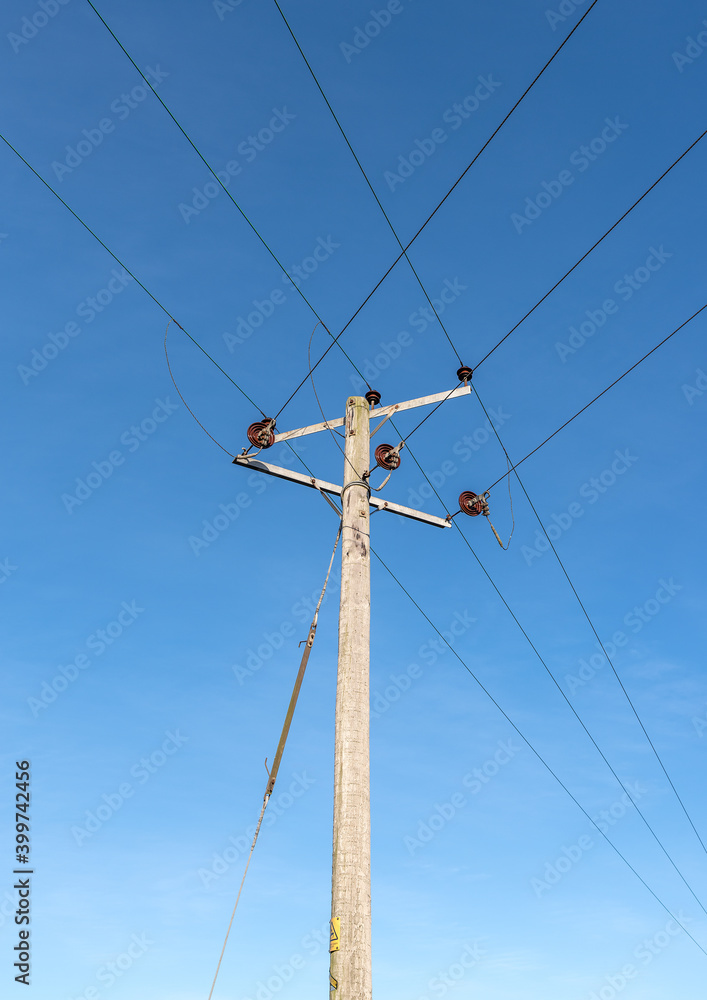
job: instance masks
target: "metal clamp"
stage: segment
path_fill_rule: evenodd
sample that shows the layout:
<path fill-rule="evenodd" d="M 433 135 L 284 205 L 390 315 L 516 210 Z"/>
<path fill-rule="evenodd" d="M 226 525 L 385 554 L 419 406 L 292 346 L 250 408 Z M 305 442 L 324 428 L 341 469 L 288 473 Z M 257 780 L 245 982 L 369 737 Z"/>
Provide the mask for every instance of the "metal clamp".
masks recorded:
<path fill-rule="evenodd" d="M 343 502 L 344 493 L 350 488 L 356 486 L 360 486 L 365 488 L 369 497 L 371 493 L 371 488 L 369 484 L 362 479 L 358 480 L 355 480 L 344 485 L 341 491 L 341 497 Z"/>

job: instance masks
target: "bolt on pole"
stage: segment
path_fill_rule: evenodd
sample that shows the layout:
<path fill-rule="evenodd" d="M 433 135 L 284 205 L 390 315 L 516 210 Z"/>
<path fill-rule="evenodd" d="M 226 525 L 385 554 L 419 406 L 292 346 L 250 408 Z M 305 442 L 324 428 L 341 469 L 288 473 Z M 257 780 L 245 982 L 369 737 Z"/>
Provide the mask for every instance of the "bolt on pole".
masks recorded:
<path fill-rule="evenodd" d="M 370 1000 L 372 992 L 371 955 L 370 825 L 370 765 L 369 742 L 370 706 L 370 585 L 369 488 L 363 478 L 370 461 L 370 405 L 363 397 L 349 397 L 346 408 L 344 487 L 342 493 L 342 560 L 336 710 L 333 854 L 332 879 L 332 937 L 330 961 L 330 1000 Z"/>

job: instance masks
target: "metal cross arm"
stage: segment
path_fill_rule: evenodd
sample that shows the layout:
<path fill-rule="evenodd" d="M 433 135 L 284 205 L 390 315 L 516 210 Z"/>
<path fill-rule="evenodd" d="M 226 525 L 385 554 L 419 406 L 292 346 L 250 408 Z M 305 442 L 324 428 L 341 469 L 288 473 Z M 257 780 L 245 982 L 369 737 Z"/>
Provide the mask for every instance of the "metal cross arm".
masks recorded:
<path fill-rule="evenodd" d="M 388 418 L 398 412 L 466 395 L 471 393 L 471 385 L 463 385 L 449 392 L 442 392 L 370 410 L 370 417 L 376 419 L 380 417 Z M 274 444 L 283 441 L 342 426 L 346 418 L 337 418 L 332 420 L 322 422 L 302 428 L 276 434 L 274 438 Z"/>
<path fill-rule="evenodd" d="M 299 473 L 246 456 L 240 455 L 233 460 L 233 464 L 237 464 L 261 473 L 288 480 L 339 497 L 342 493 L 343 487 Z M 408 518 L 441 527 L 450 527 L 451 523 L 437 516 L 422 512 L 376 497 L 369 497 L 369 504 L 377 509 L 399 514 Z"/>

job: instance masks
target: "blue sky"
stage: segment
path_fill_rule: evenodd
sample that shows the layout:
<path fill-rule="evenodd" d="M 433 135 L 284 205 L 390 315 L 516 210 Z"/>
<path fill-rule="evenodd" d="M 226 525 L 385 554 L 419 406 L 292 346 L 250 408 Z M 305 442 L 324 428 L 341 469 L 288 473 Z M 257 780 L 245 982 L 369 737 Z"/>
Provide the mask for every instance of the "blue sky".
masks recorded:
<path fill-rule="evenodd" d="M 16 759 L 33 762 L 33 996 L 40 1000 L 196 1000 L 207 995 L 243 867 L 243 846 L 257 813 L 305 635 L 336 533 L 336 518 L 314 493 L 238 470 L 189 415 L 169 379 L 162 343 L 171 314 L 256 405 L 173 324 L 169 360 L 183 395 L 209 433 L 232 455 L 244 446 L 247 425 L 277 411 L 307 372 L 307 343 L 318 321 L 84 0 L 11 1 L 1 11 L 2 134 L 118 258 L 111 257 L 5 143 L 0 146 L 6 512 L 3 551 L 3 870 L 0 902 L 3 981 L 13 978 L 12 778 Z M 391 516 L 373 518 L 373 548 L 453 647 L 451 651 L 380 563 L 373 560 L 371 653 L 374 991 L 395 1000 L 447 996 L 524 1000 L 701 998 L 706 958 L 623 862 L 544 765 L 544 761 L 702 948 L 707 949 L 705 852 L 678 803 L 515 476 L 511 478 L 514 537 L 504 553 L 482 519 L 461 519 L 447 532 Z M 465 364 L 475 365 L 703 132 L 707 70 L 707 7 L 696 0 L 599 2 L 411 247 L 409 255 Z M 704 312 L 523 464 L 518 473 L 599 635 L 616 646 L 613 664 L 703 841 L 707 836 L 703 778 L 707 732 L 702 431 L 707 407 Z M 329 329 L 339 332 L 400 252 L 273 2 L 131 2 L 95 5 Z M 521 459 L 705 303 L 705 148 L 703 139 L 473 375 L 478 396 L 448 402 L 415 434 L 383 496 L 442 515 L 464 489 L 481 492 L 505 474 L 507 461 L 480 404 L 482 400 L 512 461 Z M 566 0 L 331 5 L 310 0 L 282 6 L 401 241 L 409 242 L 588 6 Z M 335 569 L 273 802 L 243 894 L 215 997 L 299 1000 L 326 991 L 327 955 L 320 934 L 329 917 L 338 573 Z M 339 416 L 349 393 L 362 389 L 352 361 L 389 403 L 453 387 L 458 361 L 405 261 L 396 266 L 340 340 L 315 372 L 325 414 Z M 341 454 L 327 434 L 303 439 L 300 458 L 323 479 L 341 481 Z M 311 386 L 305 384 L 277 421 L 281 431 L 321 419 Z M 695 893 L 684 885 L 561 695 L 563 691 Z M 505 479 L 491 490 L 491 520 L 506 541 L 513 521 Z M 297 457 L 278 446 L 272 461 L 300 468 Z M 542 659 L 543 665 L 489 581 L 490 576 Z M 320 326 L 311 347 L 318 358 L 329 339 Z M 421 418 L 419 410 L 398 421 L 403 435 Z M 481 691 L 456 652 L 508 716 Z"/>

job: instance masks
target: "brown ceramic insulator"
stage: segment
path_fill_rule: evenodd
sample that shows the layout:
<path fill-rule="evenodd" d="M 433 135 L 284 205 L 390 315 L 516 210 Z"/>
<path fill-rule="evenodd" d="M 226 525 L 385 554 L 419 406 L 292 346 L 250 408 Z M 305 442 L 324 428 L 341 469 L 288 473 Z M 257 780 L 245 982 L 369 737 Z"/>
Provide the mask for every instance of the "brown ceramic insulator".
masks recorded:
<path fill-rule="evenodd" d="M 397 469 L 400 465 L 400 455 L 394 449 L 392 445 L 388 444 L 380 444 L 375 451 L 375 456 L 378 466 L 389 471 Z"/>
<path fill-rule="evenodd" d="M 268 417 L 263 420 L 253 423 L 248 427 L 247 436 L 250 443 L 255 447 L 261 449 L 268 448 L 273 445 L 275 436 L 274 431 L 274 425 Z"/>
<path fill-rule="evenodd" d="M 460 509 L 462 512 L 470 516 L 477 516 L 483 513 L 484 504 L 483 499 L 473 492 L 469 491 L 461 493 L 458 500 Z"/>

